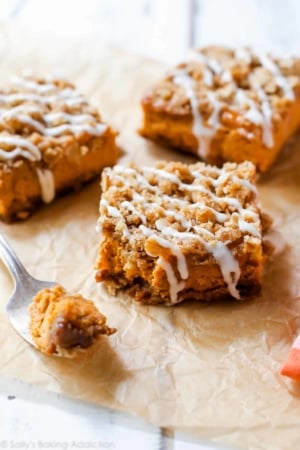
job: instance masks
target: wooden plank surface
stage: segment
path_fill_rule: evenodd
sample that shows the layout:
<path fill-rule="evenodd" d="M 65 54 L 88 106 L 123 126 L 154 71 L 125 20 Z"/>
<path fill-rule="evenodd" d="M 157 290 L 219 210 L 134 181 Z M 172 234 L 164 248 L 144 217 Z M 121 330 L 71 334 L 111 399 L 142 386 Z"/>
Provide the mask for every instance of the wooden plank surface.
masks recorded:
<path fill-rule="evenodd" d="M 205 0 L 197 0 L 194 18 L 195 35 L 194 42 L 195 45 L 205 45 L 213 43 L 221 43 L 225 45 L 234 46 L 247 45 L 264 48 L 266 50 L 270 49 L 276 52 L 285 50 L 293 52 L 299 51 L 300 33 L 299 23 L 300 7 L 300 2 L 297 0 L 289 0 L 285 1 L 277 0 L 213 0 L 209 1 Z"/>
<path fill-rule="evenodd" d="M 188 48 L 192 46 L 219 43 L 230 45 L 252 45 L 277 50 L 300 52 L 300 28 L 298 24 L 300 15 L 300 2 L 296 0 L 210 0 L 79 0 L 6 0 L 1 3 L 0 19 L 10 18 L 24 27 L 36 31 L 50 31 L 63 36 L 82 36 L 93 35 L 97 39 L 105 40 L 112 45 L 137 52 L 169 63 L 173 63 L 183 58 Z"/>
<path fill-rule="evenodd" d="M 93 35 L 97 38 L 104 40 L 115 46 L 135 51 L 144 55 L 154 58 L 173 62 L 184 55 L 186 50 L 190 45 L 190 25 L 194 0 L 84 0 L 84 8 L 82 1 L 62 0 L 18 0 L 9 0 L 9 5 L 0 14 L 0 18 L 12 17 L 14 11 L 14 20 L 21 25 L 34 31 L 50 31 L 63 36 L 86 36 Z"/>

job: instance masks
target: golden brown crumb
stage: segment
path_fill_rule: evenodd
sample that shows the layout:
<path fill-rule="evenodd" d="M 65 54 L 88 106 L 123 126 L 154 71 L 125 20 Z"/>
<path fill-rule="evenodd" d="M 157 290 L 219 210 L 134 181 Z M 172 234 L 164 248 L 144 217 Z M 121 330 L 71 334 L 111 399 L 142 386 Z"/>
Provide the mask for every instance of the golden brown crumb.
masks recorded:
<path fill-rule="evenodd" d="M 33 339 L 39 350 L 47 354 L 51 355 L 55 354 L 61 356 L 75 356 L 78 351 L 86 349 L 92 346 L 98 339 L 102 335 L 112 335 L 116 330 L 107 326 L 105 316 L 101 314 L 91 300 L 87 300 L 80 294 L 72 295 L 68 294 L 62 286 L 55 286 L 57 287 L 44 289 L 37 293 L 29 307 L 30 321 L 30 328 Z"/>

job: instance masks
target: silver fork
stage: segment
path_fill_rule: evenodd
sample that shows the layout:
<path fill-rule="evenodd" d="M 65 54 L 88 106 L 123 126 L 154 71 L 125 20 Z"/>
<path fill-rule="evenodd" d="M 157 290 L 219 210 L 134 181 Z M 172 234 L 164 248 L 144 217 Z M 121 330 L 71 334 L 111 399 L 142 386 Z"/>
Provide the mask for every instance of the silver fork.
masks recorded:
<path fill-rule="evenodd" d="M 43 281 L 33 278 L 26 270 L 8 243 L 0 233 L 0 255 L 3 259 L 13 278 L 15 283 L 14 290 L 8 302 L 6 309 L 8 317 L 12 325 L 20 336 L 30 344 L 36 347 L 31 336 L 29 328 L 29 318 L 28 307 L 36 293 L 45 288 L 49 288 L 57 285 L 58 283 L 47 281 Z"/>

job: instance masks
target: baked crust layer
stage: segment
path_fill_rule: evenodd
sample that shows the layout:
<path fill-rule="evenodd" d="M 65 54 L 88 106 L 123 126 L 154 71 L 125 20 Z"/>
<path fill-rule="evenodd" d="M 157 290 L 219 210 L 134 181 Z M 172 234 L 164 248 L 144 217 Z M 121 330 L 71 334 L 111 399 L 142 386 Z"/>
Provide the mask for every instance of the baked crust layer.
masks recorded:
<path fill-rule="evenodd" d="M 47 288 L 37 293 L 29 307 L 30 321 L 30 328 L 33 339 L 39 350 L 46 354 L 73 357 L 79 352 L 88 348 L 95 344 L 101 335 L 112 335 L 116 330 L 108 327 L 106 323 L 106 317 L 100 313 L 92 301 L 84 299 L 80 294 L 72 295 L 68 294 L 62 286 L 56 286 L 53 288 Z"/>
<path fill-rule="evenodd" d="M 220 165 L 225 161 L 241 162 L 247 160 L 252 161 L 259 171 L 263 172 L 269 169 L 286 141 L 296 130 L 300 123 L 300 58 L 279 58 L 245 49 L 237 51 L 222 47 L 208 47 L 192 51 L 189 62 L 182 63 L 146 93 L 141 103 L 144 117 L 141 134 L 150 139 L 162 141 L 173 147 L 190 152 L 209 163 Z"/>
<path fill-rule="evenodd" d="M 98 113 L 74 87 L 73 85 L 65 80 L 53 78 L 14 77 L 9 88 L 0 91 L 0 219 L 7 221 L 18 219 L 26 219 L 39 204 L 52 202 L 57 195 L 80 186 L 98 175 L 103 167 L 115 164 L 119 152 L 115 143 L 115 130 L 103 123 Z"/>
<path fill-rule="evenodd" d="M 103 281 L 110 291 L 125 289 L 138 301 L 145 303 L 158 303 L 175 304 L 187 299 L 212 300 L 227 297 L 242 298 L 252 295 L 260 290 L 265 257 L 262 239 L 264 221 L 260 212 L 255 184 L 255 166 L 248 161 L 240 164 L 226 163 L 222 169 L 202 163 L 192 164 L 158 162 L 154 168 L 147 167 L 139 168 L 133 165 L 128 167 L 115 166 L 111 169 L 105 169 L 102 175 L 102 196 L 100 202 L 100 215 L 98 224 L 101 237 L 98 254 L 96 280 Z"/>

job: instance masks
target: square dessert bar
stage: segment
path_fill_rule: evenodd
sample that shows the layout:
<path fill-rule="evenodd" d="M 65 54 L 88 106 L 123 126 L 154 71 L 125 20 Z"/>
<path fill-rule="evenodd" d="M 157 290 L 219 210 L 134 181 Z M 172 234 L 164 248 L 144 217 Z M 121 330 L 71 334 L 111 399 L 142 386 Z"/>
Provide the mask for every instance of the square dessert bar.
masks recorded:
<path fill-rule="evenodd" d="M 102 122 L 98 112 L 88 104 L 84 97 L 76 91 L 72 84 L 62 79 L 47 79 L 28 77 L 14 77 L 9 88 L 0 91 L 0 219 L 7 221 L 18 219 L 26 219 L 38 204 L 52 202 L 57 194 L 77 187 L 98 175 L 101 169 L 116 162 L 118 152 L 115 143 L 115 131 Z"/>
<path fill-rule="evenodd" d="M 222 47 L 209 47 L 192 51 L 188 61 L 180 65 L 149 91 L 142 100 L 144 120 L 140 134 L 154 140 L 160 140 L 176 148 L 193 153 L 206 162 L 219 165 L 226 161 L 241 162 L 247 160 L 252 161 L 260 172 L 264 172 L 271 166 L 284 144 L 300 125 L 300 58 L 277 58 L 245 48 L 236 51 Z"/>
<path fill-rule="evenodd" d="M 102 193 L 98 226 L 101 235 L 97 265 L 96 281 L 103 281 L 111 292 L 125 287 L 136 300 L 145 303 L 158 303 L 175 304 L 188 299 L 208 301 L 230 296 L 237 299 L 255 294 L 260 291 L 265 255 L 262 241 L 263 227 L 262 218 L 258 205 L 258 196 L 255 184 L 256 169 L 251 162 L 225 164 L 221 169 L 200 162 L 192 165 L 175 162 L 158 162 L 154 168 L 122 167 L 118 165 L 111 169 L 104 169 L 102 176 Z"/>

